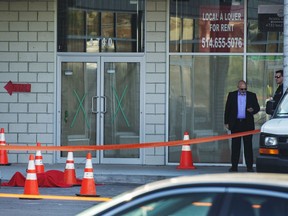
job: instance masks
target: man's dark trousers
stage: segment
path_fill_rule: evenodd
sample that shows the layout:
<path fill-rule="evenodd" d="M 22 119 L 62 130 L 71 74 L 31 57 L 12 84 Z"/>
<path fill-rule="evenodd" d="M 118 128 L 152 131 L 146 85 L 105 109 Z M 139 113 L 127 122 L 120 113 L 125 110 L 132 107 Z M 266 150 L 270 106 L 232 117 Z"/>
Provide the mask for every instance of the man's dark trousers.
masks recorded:
<path fill-rule="evenodd" d="M 245 159 L 247 168 L 249 169 L 252 168 L 253 164 L 253 159 L 252 140 L 253 136 L 251 135 L 246 135 L 248 136 L 243 136 L 244 150 Z M 232 138 L 232 151 L 231 155 L 232 169 L 237 169 L 240 156 L 241 142 L 241 138 L 243 137 L 235 137 L 237 138 Z M 245 126 L 245 119 L 243 120 L 237 120 L 236 124 L 234 128 L 231 132 L 232 134 L 235 133 L 247 131 L 246 127 Z"/>

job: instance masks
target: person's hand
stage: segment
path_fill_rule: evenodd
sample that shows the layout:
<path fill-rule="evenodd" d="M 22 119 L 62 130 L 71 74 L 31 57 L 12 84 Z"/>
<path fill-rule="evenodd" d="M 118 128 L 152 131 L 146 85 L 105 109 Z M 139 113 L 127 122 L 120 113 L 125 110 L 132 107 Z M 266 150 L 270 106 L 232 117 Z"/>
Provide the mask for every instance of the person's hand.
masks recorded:
<path fill-rule="evenodd" d="M 227 130 L 229 130 L 229 126 L 230 125 L 226 124 L 224 125 Z"/>
<path fill-rule="evenodd" d="M 248 108 L 247 111 L 251 113 L 252 112 L 255 110 L 252 108 Z"/>

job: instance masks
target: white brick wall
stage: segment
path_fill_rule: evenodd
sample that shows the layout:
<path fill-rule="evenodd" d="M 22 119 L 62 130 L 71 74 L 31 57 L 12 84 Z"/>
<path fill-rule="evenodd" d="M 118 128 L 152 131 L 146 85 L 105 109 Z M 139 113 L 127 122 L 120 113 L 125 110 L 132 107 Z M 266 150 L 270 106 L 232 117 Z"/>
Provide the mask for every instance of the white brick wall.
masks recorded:
<path fill-rule="evenodd" d="M 146 110 L 145 117 L 145 142 L 156 142 L 165 141 L 165 122 L 166 86 L 166 43 L 165 45 L 167 31 L 166 33 L 166 8 L 167 0 L 147 0 L 146 29 L 146 80 L 145 91 L 146 89 L 146 102 L 145 106 Z M 145 149 L 145 164 L 152 165 L 161 165 L 165 164 L 165 150 L 164 146 L 159 148 L 155 148 Z"/>
<path fill-rule="evenodd" d="M 43 145 L 53 145 L 54 137 L 53 131 L 54 123 L 54 69 L 55 65 L 54 60 L 55 56 L 55 17 L 54 0 L 46 0 L 30 1 L 22 0 L 10 2 L 9 0 L 2 0 L 0 3 L 0 66 L 1 70 L 0 83 L 0 127 L 5 127 L 6 142 L 21 145 L 34 145 L 39 142 Z M 165 141 L 166 75 L 166 33 L 167 17 L 166 10 L 167 0 L 147 0 L 146 29 L 146 80 L 145 89 L 146 93 L 145 116 L 145 142 L 154 142 Z M 161 165 L 165 163 L 165 147 L 157 148 L 145 149 L 145 163 L 153 165 Z M 10 95 L 3 88 L 9 80 L 16 83 L 31 83 L 31 93 L 14 93 Z M 11 151 L 9 154 L 9 162 L 14 163 L 27 163 L 29 153 L 21 151 Z M 46 163 L 53 163 L 53 152 L 46 152 L 44 156 Z"/>
<path fill-rule="evenodd" d="M 5 128 L 5 133 L 6 143 L 11 143 L 21 145 L 36 145 L 36 142 L 41 142 L 42 145 L 49 145 L 53 144 L 53 120 L 54 112 L 53 108 L 54 98 L 54 65 L 55 45 L 54 30 L 55 26 L 54 19 L 55 17 L 54 0 L 49 0 L 27 1 L 23 0 L 15 1 L 3 0 L 0 3 L 0 83 L 0 127 Z M 19 93 L 13 92 L 11 96 L 5 91 L 4 87 L 10 79 L 14 83 L 31 83 L 31 93 Z M 28 154 L 24 151 L 9 151 L 9 163 L 27 163 L 28 159 Z M 48 152 L 44 158 L 46 163 L 52 163 L 53 156 L 53 152 Z"/>

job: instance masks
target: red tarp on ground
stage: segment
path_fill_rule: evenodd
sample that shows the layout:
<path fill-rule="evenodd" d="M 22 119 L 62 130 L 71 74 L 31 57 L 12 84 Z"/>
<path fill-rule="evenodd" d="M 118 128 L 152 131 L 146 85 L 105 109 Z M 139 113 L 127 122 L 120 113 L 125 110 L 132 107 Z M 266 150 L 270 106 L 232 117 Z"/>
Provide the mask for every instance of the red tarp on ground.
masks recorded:
<path fill-rule="evenodd" d="M 74 186 L 76 185 L 73 185 L 67 184 L 63 182 L 64 176 L 64 172 L 56 170 L 50 170 L 40 174 L 37 174 L 38 186 L 41 187 L 62 187 L 62 188 Z M 19 172 L 16 172 L 10 180 L 9 182 L 5 182 L 0 185 L 2 186 L 23 187 L 24 187 L 26 178 Z M 82 180 L 81 179 L 77 179 L 77 184 L 81 185 Z"/>

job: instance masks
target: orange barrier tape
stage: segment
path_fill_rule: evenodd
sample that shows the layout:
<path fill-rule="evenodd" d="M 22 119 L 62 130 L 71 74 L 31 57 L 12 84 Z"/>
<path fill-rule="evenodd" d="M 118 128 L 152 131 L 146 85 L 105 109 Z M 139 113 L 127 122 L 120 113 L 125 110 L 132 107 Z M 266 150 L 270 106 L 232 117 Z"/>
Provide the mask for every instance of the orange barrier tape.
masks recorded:
<path fill-rule="evenodd" d="M 104 202 L 112 200 L 110 199 L 112 198 L 104 197 L 88 197 L 70 196 L 65 196 L 47 195 L 33 195 L 15 194 L 6 194 L 0 193 L 0 198 L 13 198 L 30 199 L 44 199 L 61 200 L 84 201 L 89 201 Z"/>
<path fill-rule="evenodd" d="M 95 146 L 97 145 L 81 146 L 26 146 L 14 144 L 10 145 L 0 146 L 0 150 L 17 150 L 28 151 L 32 150 L 53 151 L 79 151 L 102 150 L 108 150 L 125 149 L 146 148 L 157 147 L 170 146 L 174 146 L 194 144 L 198 144 L 208 142 L 223 140 L 238 137 L 256 134 L 260 132 L 259 128 L 258 130 L 255 130 L 237 133 L 206 137 L 190 139 L 191 140 L 181 140 L 165 142 L 154 142 L 146 143 L 124 144 L 114 144 Z"/>

